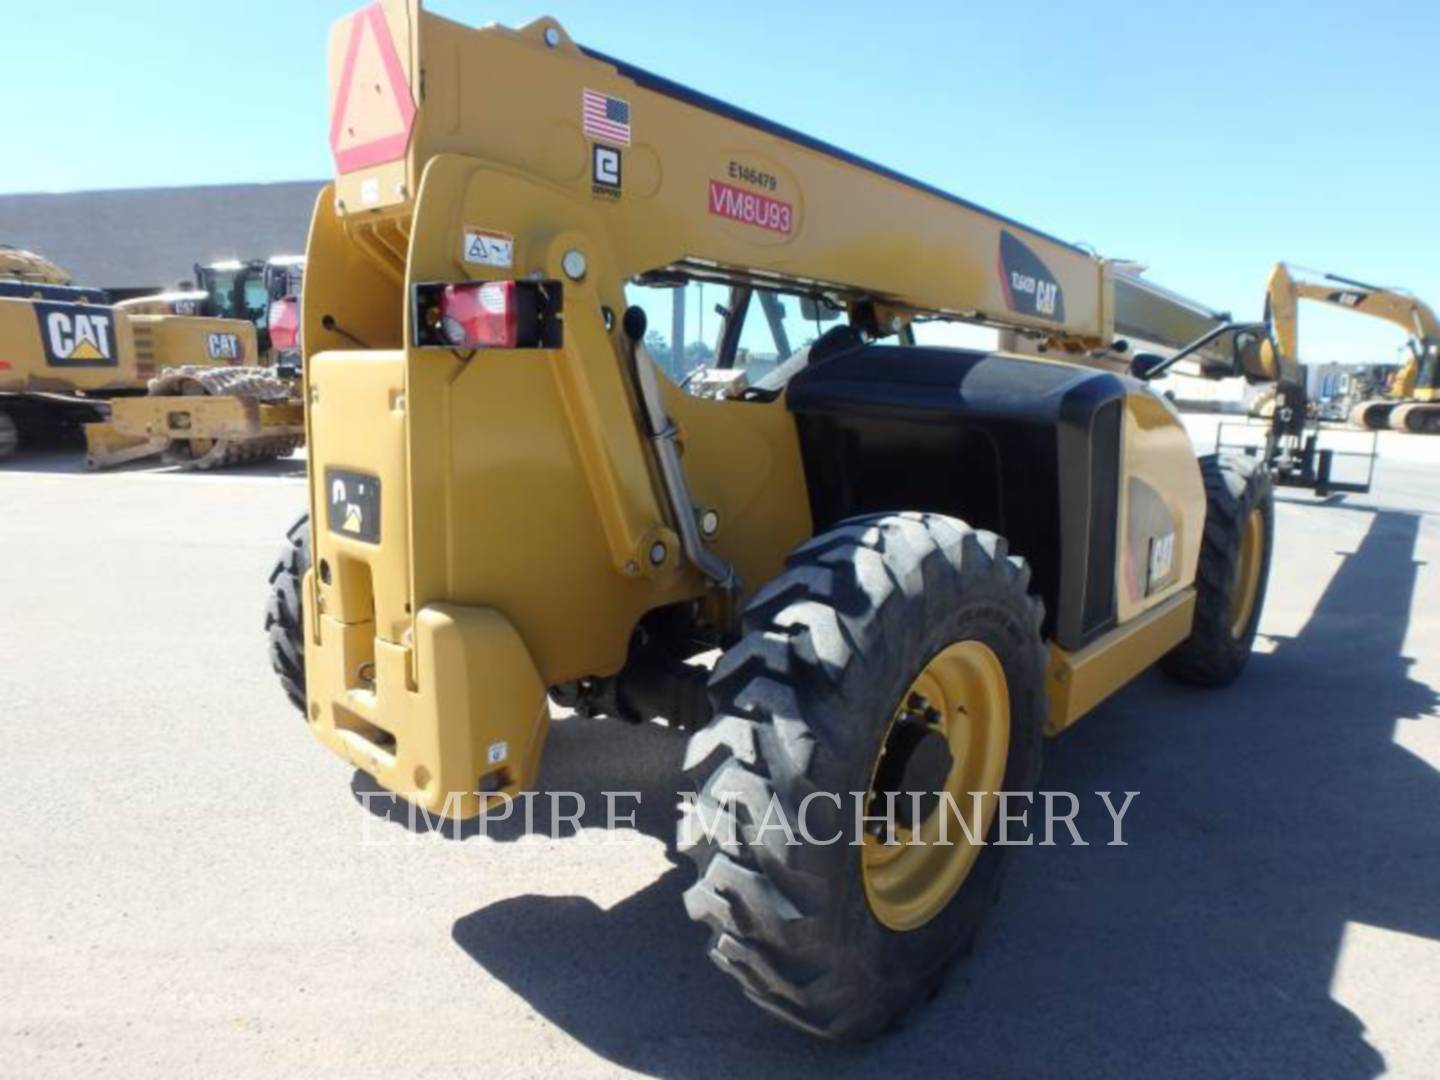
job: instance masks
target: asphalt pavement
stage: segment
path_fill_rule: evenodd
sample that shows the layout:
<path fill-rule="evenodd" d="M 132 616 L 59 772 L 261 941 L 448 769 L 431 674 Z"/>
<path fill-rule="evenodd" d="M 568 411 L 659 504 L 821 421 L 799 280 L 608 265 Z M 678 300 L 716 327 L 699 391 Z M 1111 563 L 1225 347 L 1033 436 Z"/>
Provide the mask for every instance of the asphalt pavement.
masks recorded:
<path fill-rule="evenodd" d="M 1126 846 L 1017 848 L 1004 894 L 972 958 L 896 1034 L 862 1047 L 825 1044 L 780 1025 L 749 1005 L 703 955 L 704 936 L 680 905 L 691 872 L 673 858 L 672 832 L 683 742 L 664 729 L 568 719 L 553 726 L 543 783 L 589 797 L 577 829 L 538 803 L 533 836 L 515 821 L 458 837 L 411 829 L 354 772 L 312 740 L 269 672 L 262 629 L 266 576 L 283 531 L 303 507 L 303 461 L 204 475 L 148 467 L 87 475 L 72 455 L 23 455 L 0 469 L 0 703 L 5 783 L 0 789 L 0 1076 L 484 1076 L 1021 1076 L 1434 1076 L 1440 1058 L 1440 440 L 1387 436 L 1373 493 L 1326 500 L 1282 494 L 1273 574 L 1255 658 L 1236 686 L 1202 693 L 1147 674 L 1046 748 L 1045 789 L 1139 793 L 1125 821 Z M 603 790 L 640 792 L 636 828 L 606 828 Z M 1103 807 L 1089 799 L 1079 821 L 1083 834 L 1108 839 Z"/>

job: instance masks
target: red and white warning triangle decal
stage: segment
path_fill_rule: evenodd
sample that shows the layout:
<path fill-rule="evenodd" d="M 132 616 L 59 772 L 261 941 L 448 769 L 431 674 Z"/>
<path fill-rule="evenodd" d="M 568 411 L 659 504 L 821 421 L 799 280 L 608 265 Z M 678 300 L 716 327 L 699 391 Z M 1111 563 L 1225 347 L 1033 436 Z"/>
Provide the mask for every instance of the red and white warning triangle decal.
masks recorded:
<path fill-rule="evenodd" d="M 338 172 L 346 173 L 402 158 L 407 148 L 417 109 L 398 52 L 380 4 L 375 3 L 350 17 L 350 27 L 332 112 L 330 141 Z"/>

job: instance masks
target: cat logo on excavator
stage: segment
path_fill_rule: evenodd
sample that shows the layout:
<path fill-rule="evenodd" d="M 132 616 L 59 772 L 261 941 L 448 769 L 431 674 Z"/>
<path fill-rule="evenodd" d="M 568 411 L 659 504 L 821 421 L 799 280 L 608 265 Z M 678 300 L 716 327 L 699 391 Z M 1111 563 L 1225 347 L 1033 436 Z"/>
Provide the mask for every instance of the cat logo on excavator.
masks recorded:
<path fill-rule="evenodd" d="M 37 302 L 35 306 L 41 337 L 48 363 L 58 367 L 94 367 L 113 366 L 117 365 L 113 313 L 109 308 L 62 303 L 51 304 Z"/>

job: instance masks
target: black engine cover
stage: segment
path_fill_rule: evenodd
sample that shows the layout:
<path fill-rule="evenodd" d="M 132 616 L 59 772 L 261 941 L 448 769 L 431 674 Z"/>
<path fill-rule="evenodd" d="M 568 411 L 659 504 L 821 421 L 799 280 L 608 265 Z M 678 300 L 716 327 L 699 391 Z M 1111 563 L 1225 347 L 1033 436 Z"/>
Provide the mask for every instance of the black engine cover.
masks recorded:
<path fill-rule="evenodd" d="M 787 400 L 797 422 L 817 533 L 852 515 L 885 511 L 920 510 L 946 514 L 1001 535 L 1034 569 L 1034 586 L 1046 603 L 1046 632 L 1067 649 L 1076 649 L 1114 625 L 1121 440 L 1127 379 L 1077 366 L 968 350 L 869 344 L 844 351 L 802 370 L 789 384 Z"/>

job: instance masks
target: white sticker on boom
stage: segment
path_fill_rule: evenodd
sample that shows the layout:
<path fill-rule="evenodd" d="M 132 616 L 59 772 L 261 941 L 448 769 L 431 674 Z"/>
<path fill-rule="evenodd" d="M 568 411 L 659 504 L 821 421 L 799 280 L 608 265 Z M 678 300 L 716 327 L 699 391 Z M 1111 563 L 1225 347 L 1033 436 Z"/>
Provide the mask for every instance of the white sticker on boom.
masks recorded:
<path fill-rule="evenodd" d="M 380 200 L 380 183 L 378 177 L 372 177 L 363 181 L 360 186 L 360 193 L 362 204 L 366 206 L 376 205 Z"/>
<path fill-rule="evenodd" d="M 513 266 L 513 237 L 508 234 L 475 228 L 465 227 L 462 256 L 467 263 L 494 267 L 509 268 Z"/>
<path fill-rule="evenodd" d="M 505 741 L 498 741 L 489 745 L 487 752 L 487 759 L 489 764 L 493 765 L 498 764 L 506 760 L 508 756 L 508 743 Z"/>

